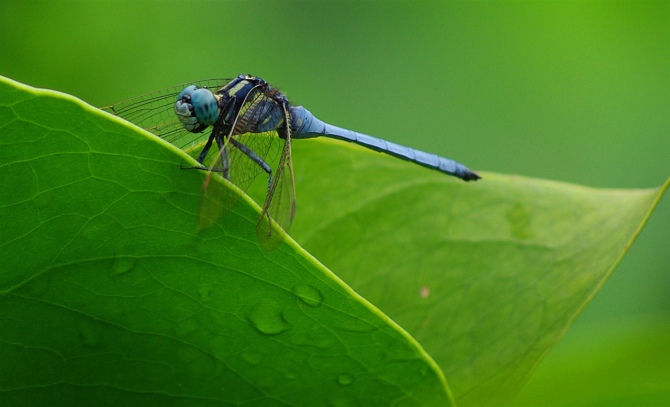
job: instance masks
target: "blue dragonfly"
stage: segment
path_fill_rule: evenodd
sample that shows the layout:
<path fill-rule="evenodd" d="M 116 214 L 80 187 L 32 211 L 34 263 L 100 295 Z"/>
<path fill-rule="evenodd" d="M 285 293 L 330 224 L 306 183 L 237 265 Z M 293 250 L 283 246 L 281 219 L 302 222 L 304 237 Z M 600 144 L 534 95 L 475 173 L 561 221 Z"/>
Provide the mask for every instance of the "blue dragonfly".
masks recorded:
<path fill-rule="evenodd" d="M 202 188 L 206 195 L 212 174 L 218 172 L 244 192 L 261 172 L 266 172 L 268 180 L 266 197 L 256 229 L 260 240 L 274 245 L 281 240 L 281 230 L 288 231 L 295 215 L 295 192 L 291 152 L 292 139 L 304 139 L 322 136 L 350 142 L 469 181 L 480 179 L 479 175 L 465 166 L 452 160 L 325 123 L 301 106 L 292 106 L 285 95 L 260 78 L 249 75 L 240 75 L 233 79 L 215 79 L 187 83 L 130 99 L 103 109 L 147 130 L 186 151 L 200 151 L 196 159 L 200 165 L 192 168 L 209 171 Z M 215 142 L 219 150 L 212 160 L 207 156 Z M 274 173 L 271 165 L 273 155 L 280 156 Z M 200 218 L 206 210 L 201 207 Z"/>

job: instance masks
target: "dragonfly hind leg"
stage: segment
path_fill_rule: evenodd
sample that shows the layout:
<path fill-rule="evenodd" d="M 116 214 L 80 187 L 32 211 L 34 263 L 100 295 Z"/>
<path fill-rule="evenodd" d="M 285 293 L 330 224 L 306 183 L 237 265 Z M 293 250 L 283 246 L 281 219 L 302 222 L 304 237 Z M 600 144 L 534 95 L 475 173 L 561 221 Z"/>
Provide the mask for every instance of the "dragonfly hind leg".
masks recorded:
<path fill-rule="evenodd" d="M 270 191 L 272 185 L 273 179 L 273 175 L 271 167 L 260 157 L 253 151 L 245 145 L 233 138 L 230 138 L 230 142 L 237 148 L 250 158 L 254 162 L 262 168 L 268 175 L 268 191 Z"/>

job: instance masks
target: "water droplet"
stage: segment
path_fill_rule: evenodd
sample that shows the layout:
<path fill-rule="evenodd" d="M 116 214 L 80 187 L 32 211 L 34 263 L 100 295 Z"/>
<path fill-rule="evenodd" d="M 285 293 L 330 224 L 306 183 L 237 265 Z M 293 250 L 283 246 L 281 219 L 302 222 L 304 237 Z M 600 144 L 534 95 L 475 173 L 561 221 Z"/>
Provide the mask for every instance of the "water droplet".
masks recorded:
<path fill-rule="evenodd" d="M 136 267 L 137 259 L 132 257 L 115 257 L 112 261 L 110 272 L 110 276 L 118 276 L 127 273 L 131 271 Z"/>
<path fill-rule="evenodd" d="M 85 326 L 80 329 L 80 337 L 84 345 L 91 348 L 95 348 L 100 344 L 101 340 L 101 328 L 96 326 L 92 326 L 88 325 L 90 326 Z"/>
<path fill-rule="evenodd" d="M 353 378 L 349 375 L 345 374 L 341 374 L 338 378 L 338 383 L 342 385 L 349 385 L 353 382 Z"/>
<path fill-rule="evenodd" d="M 323 301 L 323 297 L 320 291 L 314 287 L 306 284 L 299 284 L 293 287 L 293 293 L 304 303 L 309 306 L 313 307 L 317 307 L 321 305 Z"/>
<path fill-rule="evenodd" d="M 249 314 L 249 318 L 252 324 L 257 331 L 265 335 L 277 335 L 290 329 L 290 326 L 283 316 L 281 308 L 277 302 L 270 299 L 256 304 Z"/>
<path fill-rule="evenodd" d="M 242 353 L 242 358 L 247 362 L 252 365 L 259 365 L 262 361 L 263 357 L 261 353 L 255 352 L 246 352 Z"/>
<path fill-rule="evenodd" d="M 206 302 L 212 299 L 213 295 L 214 288 L 210 285 L 203 285 L 199 287 L 198 288 L 198 293 L 200 297 L 201 301 Z"/>

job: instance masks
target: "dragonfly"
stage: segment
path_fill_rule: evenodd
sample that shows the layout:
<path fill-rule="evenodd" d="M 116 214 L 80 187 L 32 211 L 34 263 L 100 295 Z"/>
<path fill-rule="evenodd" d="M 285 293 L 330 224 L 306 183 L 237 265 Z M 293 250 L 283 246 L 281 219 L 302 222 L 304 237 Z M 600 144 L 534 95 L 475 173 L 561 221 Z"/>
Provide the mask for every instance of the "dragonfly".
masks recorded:
<path fill-rule="evenodd" d="M 204 195 L 209 188 L 212 174 L 218 173 L 245 192 L 257 176 L 264 172 L 267 176 L 267 192 L 256 230 L 261 241 L 281 240 L 281 231 L 288 232 L 295 216 L 295 190 L 291 150 L 291 140 L 324 137 L 352 142 L 375 151 L 387 154 L 468 181 L 481 179 L 478 174 L 456 161 L 329 124 L 320 120 L 304 107 L 291 105 L 285 95 L 262 79 L 251 75 L 240 75 L 232 79 L 213 79 L 187 83 L 136 97 L 102 109 L 126 120 L 142 128 L 188 152 L 199 151 L 196 160 L 199 166 L 182 168 L 209 171 L 202 186 Z M 208 161 L 209 152 L 215 143 L 218 149 L 214 159 Z M 274 171 L 270 163 L 278 159 L 278 163 Z"/>

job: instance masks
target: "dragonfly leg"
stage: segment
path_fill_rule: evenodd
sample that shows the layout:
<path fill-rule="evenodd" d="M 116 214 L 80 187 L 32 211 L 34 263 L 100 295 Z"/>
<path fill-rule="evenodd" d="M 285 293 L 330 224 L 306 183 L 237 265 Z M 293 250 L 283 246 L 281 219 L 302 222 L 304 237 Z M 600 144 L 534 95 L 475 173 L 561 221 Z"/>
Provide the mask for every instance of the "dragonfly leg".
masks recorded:
<path fill-rule="evenodd" d="M 214 132 L 212 132 L 201 152 L 197 158 L 197 161 L 201 164 L 203 164 L 204 160 L 212 145 L 213 139 L 214 141 L 215 136 Z"/>
<path fill-rule="evenodd" d="M 216 137 L 217 144 L 219 148 L 221 160 L 221 171 L 225 179 L 230 180 L 230 175 L 229 170 L 230 170 L 228 158 L 227 149 L 223 140 L 221 137 Z"/>
<path fill-rule="evenodd" d="M 185 167 L 181 166 L 181 170 L 192 169 L 202 170 L 209 171 L 218 172 L 222 173 L 225 178 L 229 180 L 229 165 L 227 151 L 225 144 L 221 138 L 222 137 L 216 137 L 213 133 L 209 138 L 206 144 L 196 160 L 203 165 L 192 167 Z M 211 168 L 207 167 L 203 164 L 204 160 L 208 153 L 215 139 L 219 148 L 221 159 L 221 168 Z"/>
<path fill-rule="evenodd" d="M 273 177 L 272 170 L 270 166 L 261 158 L 253 151 L 245 145 L 231 137 L 230 142 L 264 170 L 268 175 L 269 179 L 268 184 L 268 192 L 272 185 Z"/>
<path fill-rule="evenodd" d="M 201 164 L 201 166 L 191 167 L 187 167 L 181 166 L 180 168 L 183 170 L 190 169 L 209 170 L 209 168 L 205 167 L 203 163 L 205 158 L 211 147 L 214 139 L 214 133 L 212 133 L 208 139 L 206 143 L 201 152 L 197 158 L 197 162 Z"/>

